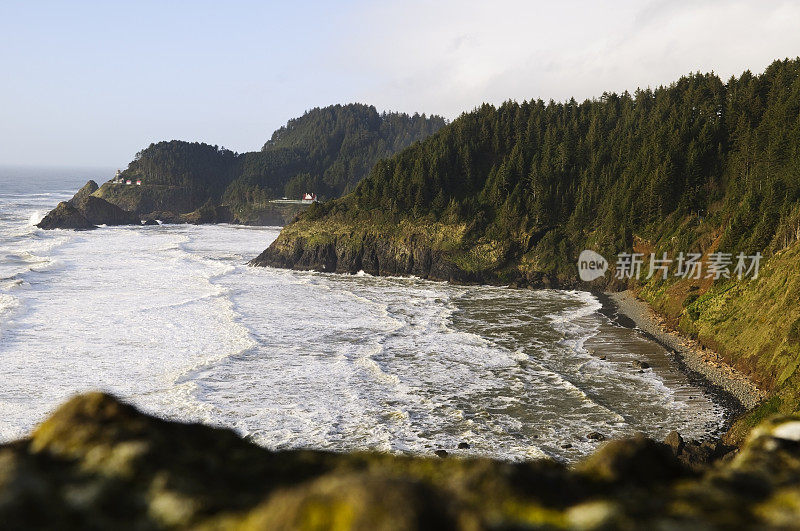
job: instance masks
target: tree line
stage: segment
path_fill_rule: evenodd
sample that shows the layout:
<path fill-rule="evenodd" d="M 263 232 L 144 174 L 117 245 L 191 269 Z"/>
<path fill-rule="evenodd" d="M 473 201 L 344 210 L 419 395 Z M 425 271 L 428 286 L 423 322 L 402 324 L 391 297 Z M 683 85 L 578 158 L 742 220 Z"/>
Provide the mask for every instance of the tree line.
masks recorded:
<path fill-rule="evenodd" d="M 445 119 L 433 115 L 377 112 L 374 107 L 361 104 L 348 104 L 313 109 L 278 129 L 260 151 L 239 154 L 227 149 L 196 142 L 192 143 L 174 140 L 155 143 L 139 152 L 123 173 L 124 178 L 141 179 L 148 185 L 177 186 L 204 192 L 212 200 L 233 204 L 256 204 L 285 196 L 294 198 L 305 192 L 314 192 L 322 199 L 338 197 L 352 190 L 361 179 L 366 176 L 379 159 L 390 156 L 417 141 L 425 138 L 446 124 Z"/>
<path fill-rule="evenodd" d="M 800 59 L 773 62 L 760 76 L 748 72 L 724 82 L 714 74 L 691 74 L 667 86 L 620 94 L 610 93 L 582 102 L 508 101 L 498 107 L 486 104 L 468 112 L 423 141 L 377 163 L 369 176 L 358 184 L 351 195 L 313 209 L 308 216 L 395 222 L 403 218 L 468 224 L 472 240 L 486 239 L 509 242 L 519 255 L 532 252 L 543 264 L 569 264 L 584 245 L 615 254 L 632 246 L 634 234 L 665 244 L 685 245 L 687 251 L 704 244 L 698 226 L 721 228 L 721 246 L 730 252 L 776 250 L 800 235 Z"/>

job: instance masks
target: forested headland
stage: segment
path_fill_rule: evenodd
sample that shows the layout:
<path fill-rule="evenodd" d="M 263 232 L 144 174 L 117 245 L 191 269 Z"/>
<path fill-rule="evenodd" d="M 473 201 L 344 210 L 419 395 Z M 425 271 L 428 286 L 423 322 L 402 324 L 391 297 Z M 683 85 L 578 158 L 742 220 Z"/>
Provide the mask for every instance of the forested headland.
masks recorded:
<path fill-rule="evenodd" d="M 268 205 L 270 200 L 283 197 L 298 199 L 303 193 L 314 193 L 320 199 L 336 198 L 352 190 L 380 159 L 391 155 L 419 140 L 423 139 L 445 125 L 445 119 L 433 115 L 378 112 L 372 105 L 350 104 L 313 109 L 276 130 L 260 151 L 241 153 L 203 143 L 173 140 L 154 143 L 138 153 L 121 175 L 122 184 L 109 182 L 100 187 L 99 196 L 125 209 L 143 215 L 162 212 L 187 213 L 205 206 L 225 205 L 237 221 L 256 221 L 260 210 L 280 208 Z M 142 181 L 141 186 L 123 184 L 128 181 Z"/>

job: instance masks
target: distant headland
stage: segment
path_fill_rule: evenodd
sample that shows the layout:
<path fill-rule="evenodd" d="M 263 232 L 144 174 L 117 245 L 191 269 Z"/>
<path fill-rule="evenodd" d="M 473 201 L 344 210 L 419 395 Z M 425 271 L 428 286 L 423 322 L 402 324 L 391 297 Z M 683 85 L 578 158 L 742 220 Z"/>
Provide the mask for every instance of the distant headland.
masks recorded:
<path fill-rule="evenodd" d="M 433 115 L 378 112 L 375 107 L 362 104 L 347 104 L 313 109 L 276 130 L 260 151 L 239 154 L 219 146 L 174 140 L 155 143 L 138 153 L 125 170 L 120 170 L 102 186 L 90 181 L 71 201 L 60 204 L 41 221 L 40 228 L 89 229 L 97 225 L 134 224 L 157 220 L 164 223 L 234 223 L 254 225 L 284 225 L 315 201 L 339 197 L 351 191 L 380 159 L 390 156 L 439 130 L 446 123 L 443 118 Z"/>

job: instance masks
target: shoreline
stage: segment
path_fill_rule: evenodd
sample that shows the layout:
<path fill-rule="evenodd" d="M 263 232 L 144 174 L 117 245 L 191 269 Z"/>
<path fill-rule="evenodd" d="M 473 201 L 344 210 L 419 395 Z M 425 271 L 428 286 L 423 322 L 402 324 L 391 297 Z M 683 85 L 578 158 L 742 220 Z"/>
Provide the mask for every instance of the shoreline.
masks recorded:
<path fill-rule="evenodd" d="M 706 348 L 699 343 L 669 328 L 662 317 L 657 314 L 648 303 L 640 299 L 630 290 L 611 292 L 583 288 L 572 285 L 519 285 L 515 283 L 484 281 L 467 281 L 456 279 L 440 279 L 420 276 L 426 280 L 457 285 L 475 285 L 504 286 L 513 289 L 547 289 L 587 291 L 597 297 L 602 307 L 597 311 L 607 317 L 618 326 L 636 330 L 648 340 L 660 346 L 677 369 L 686 376 L 689 383 L 703 390 L 723 411 L 723 422 L 714 434 L 713 438 L 723 438 L 738 417 L 755 407 L 768 397 L 768 393 L 760 388 L 745 375 L 726 362 L 718 353 Z M 315 268 L 299 268 L 294 265 L 277 265 L 257 264 L 263 266 L 298 271 L 308 270 L 346 275 L 354 274 L 336 270 L 325 271 Z M 407 273 L 386 274 L 380 271 L 373 276 L 414 276 Z M 247 265 L 255 265 L 253 259 Z"/>
<path fill-rule="evenodd" d="M 678 367 L 688 378 L 691 383 L 703 389 L 713 397 L 725 410 L 724 422 L 720 430 L 720 435 L 727 431 L 736 417 L 756 406 L 767 395 L 747 377 L 728 364 L 715 352 L 703 347 L 697 342 L 683 336 L 667 327 L 660 316 L 644 301 L 636 297 L 630 290 L 619 292 L 594 293 L 603 305 L 601 312 L 621 326 L 636 329 L 647 338 L 664 348 Z"/>

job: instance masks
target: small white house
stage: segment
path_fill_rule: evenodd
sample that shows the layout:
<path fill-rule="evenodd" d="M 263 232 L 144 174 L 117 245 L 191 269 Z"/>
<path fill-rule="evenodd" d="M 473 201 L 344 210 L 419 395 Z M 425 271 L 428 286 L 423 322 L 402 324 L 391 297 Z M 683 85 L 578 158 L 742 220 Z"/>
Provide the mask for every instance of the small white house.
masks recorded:
<path fill-rule="evenodd" d="M 129 179 L 127 180 L 126 180 L 125 184 L 127 185 L 131 185 L 132 183 L 133 182 Z"/>
<path fill-rule="evenodd" d="M 141 180 L 137 180 L 136 183 L 137 186 L 141 186 L 142 182 Z"/>

